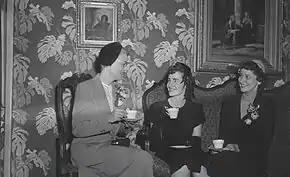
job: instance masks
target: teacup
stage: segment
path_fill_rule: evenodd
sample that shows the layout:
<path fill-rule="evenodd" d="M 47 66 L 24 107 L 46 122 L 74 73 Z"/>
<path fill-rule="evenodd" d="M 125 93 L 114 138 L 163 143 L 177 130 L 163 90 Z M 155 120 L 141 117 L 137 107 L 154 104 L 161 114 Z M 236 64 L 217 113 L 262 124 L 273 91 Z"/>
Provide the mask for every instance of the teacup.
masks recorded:
<path fill-rule="evenodd" d="M 127 118 L 130 119 L 135 119 L 137 114 L 137 110 L 132 110 L 128 109 L 126 110 L 127 114 Z"/>
<path fill-rule="evenodd" d="M 213 140 L 213 142 L 214 148 L 218 149 L 222 149 L 223 148 L 224 140 L 220 139 L 215 139 L 217 140 Z"/>
<path fill-rule="evenodd" d="M 171 119 L 176 119 L 178 115 L 179 108 L 168 108 L 166 109 L 167 111 L 168 116 L 169 115 Z"/>

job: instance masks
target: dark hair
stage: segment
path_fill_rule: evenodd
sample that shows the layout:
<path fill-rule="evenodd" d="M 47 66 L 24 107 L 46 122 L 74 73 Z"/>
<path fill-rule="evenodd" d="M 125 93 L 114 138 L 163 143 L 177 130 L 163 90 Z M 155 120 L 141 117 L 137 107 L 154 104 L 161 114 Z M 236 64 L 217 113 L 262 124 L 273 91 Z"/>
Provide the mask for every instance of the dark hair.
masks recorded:
<path fill-rule="evenodd" d="M 182 82 L 184 82 L 186 87 L 185 94 L 185 99 L 188 100 L 193 100 L 194 98 L 194 94 L 193 89 L 194 79 L 192 75 L 190 67 L 189 67 L 185 64 L 178 62 L 173 65 L 169 67 L 163 79 L 165 80 L 165 92 L 168 98 L 169 96 L 169 95 L 167 87 L 168 79 L 169 75 L 173 74 L 177 72 L 179 72 L 183 74 L 182 78 Z"/>
<path fill-rule="evenodd" d="M 96 73 L 100 73 L 102 69 L 102 66 L 109 66 L 113 64 L 118 57 L 120 53 L 123 48 L 121 44 L 118 42 L 114 42 L 106 45 L 100 50 L 99 54 L 96 58 L 94 62 L 94 68 Z"/>
<path fill-rule="evenodd" d="M 258 89 L 259 91 L 264 89 L 266 81 L 267 77 L 266 79 L 266 75 L 263 70 L 263 69 L 259 67 L 259 66 L 256 62 L 252 61 L 244 61 L 246 62 L 242 62 L 239 67 L 237 72 L 238 78 L 240 74 L 240 70 L 242 69 L 249 70 L 253 72 L 253 74 L 257 76 L 257 81 L 261 82 L 261 83 L 258 87 Z"/>
<path fill-rule="evenodd" d="M 107 23 L 109 19 L 107 15 L 102 15 L 101 18 L 101 22 L 104 18 Z"/>

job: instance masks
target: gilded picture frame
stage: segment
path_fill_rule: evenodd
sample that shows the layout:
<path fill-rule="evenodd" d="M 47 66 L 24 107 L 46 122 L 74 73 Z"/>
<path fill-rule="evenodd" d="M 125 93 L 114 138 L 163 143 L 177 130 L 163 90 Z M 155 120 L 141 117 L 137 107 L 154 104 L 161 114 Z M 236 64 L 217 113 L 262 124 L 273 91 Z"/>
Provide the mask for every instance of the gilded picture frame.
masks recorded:
<path fill-rule="evenodd" d="M 107 44 L 115 41 L 119 41 L 121 38 L 120 30 L 121 16 L 121 4 L 119 0 L 78 0 L 77 4 L 78 8 L 77 15 L 77 36 L 78 34 L 77 43 L 77 47 L 84 48 L 101 47 Z"/>
<path fill-rule="evenodd" d="M 282 19 L 282 0 L 263 0 L 265 5 L 264 20 L 264 24 L 260 25 L 260 26 L 256 25 L 256 28 L 260 27 L 260 32 L 263 36 L 259 37 L 260 41 L 258 41 L 258 35 L 252 34 L 253 38 L 256 37 L 255 41 L 253 40 L 255 44 L 238 44 L 232 45 L 232 48 L 226 48 L 223 40 L 218 41 L 214 40 L 216 31 L 216 25 L 215 21 L 219 18 L 218 14 L 213 13 L 218 8 L 214 7 L 217 3 L 221 3 L 220 1 L 208 0 L 195 0 L 196 14 L 196 41 L 197 49 L 196 56 L 196 71 L 205 72 L 228 72 L 228 65 L 236 65 L 242 61 L 256 59 L 260 60 L 265 64 L 267 73 L 272 74 L 280 74 L 282 70 L 281 55 Z M 240 39 L 245 39 L 245 32 L 241 33 Z M 231 3 L 243 2 L 243 0 L 229 1 Z M 233 11 L 237 10 L 235 5 Z M 228 19 L 224 19 L 225 23 Z M 236 31 L 230 31 L 233 33 Z M 227 33 L 222 33 L 222 35 Z M 244 47 L 239 47 L 239 45 Z"/>

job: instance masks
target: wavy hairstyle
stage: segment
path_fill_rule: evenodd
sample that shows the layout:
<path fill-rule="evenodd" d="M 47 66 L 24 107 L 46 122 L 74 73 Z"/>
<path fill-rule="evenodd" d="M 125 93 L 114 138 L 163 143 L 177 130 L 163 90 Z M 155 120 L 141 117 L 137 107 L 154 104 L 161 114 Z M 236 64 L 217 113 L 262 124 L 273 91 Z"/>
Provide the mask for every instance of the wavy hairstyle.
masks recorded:
<path fill-rule="evenodd" d="M 167 87 L 168 79 L 169 75 L 173 74 L 177 72 L 179 72 L 183 74 L 182 78 L 182 82 L 184 82 L 186 87 L 185 94 L 185 99 L 193 101 L 195 97 L 194 94 L 193 89 L 194 79 L 192 75 L 192 73 L 190 67 L 185 64 L 178 62 L 173 65 L 169 67 L 163 79 L 164 81 L 165 79 L 165 92 L 167 97 L 169 97 L 169 93 Z"/>
<path fill-rule="evenodd" d="M 257 80 L 262 83 L 258 86 L 258 90 L 259 92 L 262 91 L 265 87 L 267 78 L 265 73 L 263 69 L 264 68 L 262 68 L 254 61 L 245 61 L 241 63 L 240 63 L 239 67 L 237 71 L 238 72 L 237 75 L 239 78 L 241 68 L 242 69 L 249 70 L 253 72 L 253 74 L 257 76 Z M 238 87 L 239 89 L 239 84 Z"/>

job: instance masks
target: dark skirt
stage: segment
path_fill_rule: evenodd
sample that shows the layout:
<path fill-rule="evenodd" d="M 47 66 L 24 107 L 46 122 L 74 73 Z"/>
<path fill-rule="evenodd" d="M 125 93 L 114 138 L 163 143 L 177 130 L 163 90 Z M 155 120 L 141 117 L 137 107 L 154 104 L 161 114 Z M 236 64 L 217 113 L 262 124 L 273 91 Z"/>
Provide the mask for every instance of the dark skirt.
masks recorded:
<path fill-rule="evenodd" d="M 167 156 L 163 158 L 164 160 L 169 166 L 171 174 L 172 174 L 182 167 L 183 165 L 187 165 L 188 169 L 192 172 L 200 172 L 201 166 L 202 151 L 198 152 L 195 152 L 191 149 L 193 148 L 180 149 L 170 148 L 168 151 Z"/>

